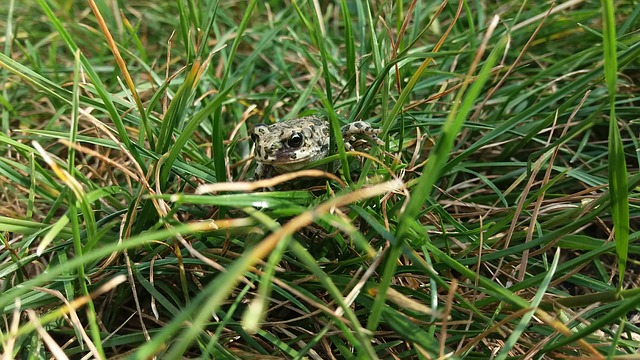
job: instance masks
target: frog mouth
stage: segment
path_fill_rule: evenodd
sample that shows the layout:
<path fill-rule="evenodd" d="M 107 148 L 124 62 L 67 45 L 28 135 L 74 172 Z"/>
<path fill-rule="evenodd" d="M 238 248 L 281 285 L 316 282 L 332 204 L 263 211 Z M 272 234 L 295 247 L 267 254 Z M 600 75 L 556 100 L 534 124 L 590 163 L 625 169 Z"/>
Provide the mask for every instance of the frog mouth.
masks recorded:
<path fill-rule="evenodd" d="M 298 151 L 289 151 L 286 149 L 280 149 L 276 151 L 264 153 L 265 152 L 256 151 L 255 157 L 259 162 L 270 165 L 278 165 L 297 164 L 310 161 L 311 157 L 309 154 L 302 153 Z"/>
<path fill-rule="evenodd" d="M 273 165 L 293 165 L 300 164 L 309 163 L 310 159 L 310 157 L 305 157 L 296 159 L 292 159 L 288 156 L 278 156 L 278 157 L 270 159 L 262 162 Z"/>
<path fill-rule="evenodd" d="M 285 149 L 281 149 L 280 151 L 276 152 L 276 154 L 263 162 L 276 165 L 284 165 L 306 163 L 310 162 L 312 157 L 308 153 L 300 151 L 300 149 L 291 149 L 293 150 Z"/>
<path fill-rule="evenodd" d="M 312 162 L 312 158 L 309 156 L 305 156 L 297 158 L 292 158 L 291 155 L 295 156 L 299 156 L 301 154 L 291 154 L 283 153 L 276 156 L 265 159 L 261 161 L 263 164 L 272 166 L 283 171 L 289 172 L 290 171 L 295 171 L 303 168 Z"/>

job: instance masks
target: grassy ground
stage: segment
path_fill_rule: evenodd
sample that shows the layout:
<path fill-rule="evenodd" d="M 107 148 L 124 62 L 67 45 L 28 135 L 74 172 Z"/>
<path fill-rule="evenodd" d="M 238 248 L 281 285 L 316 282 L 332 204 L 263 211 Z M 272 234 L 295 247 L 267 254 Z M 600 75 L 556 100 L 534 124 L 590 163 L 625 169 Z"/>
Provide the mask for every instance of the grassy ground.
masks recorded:
<path fill-rule="evenodd" d="M 4 359 L 70 358 L 232 358 L 251 359 L 450 358 L 471 359 L 640 358 L 638 209 L 640 82 L 640 9 L 634 1 L 617 1 L 615 9 L 595 1 L 541 2 L 320 1 L 172 2 L 127 1 L 9 0 L 0 3 L 0 154 L 0 349 Z M 345 153 L 338 130 L 332 137 L 341 166 L 336 178 L 321 172 L 312 181 L 297 174 L 270 192 L 248 182 L 255 168 L 248 134 L 254 125 L 313 114 L 327 117 L 333 130 L 350 121 L 364 120 L 381 129 L 385 146 Z"/>

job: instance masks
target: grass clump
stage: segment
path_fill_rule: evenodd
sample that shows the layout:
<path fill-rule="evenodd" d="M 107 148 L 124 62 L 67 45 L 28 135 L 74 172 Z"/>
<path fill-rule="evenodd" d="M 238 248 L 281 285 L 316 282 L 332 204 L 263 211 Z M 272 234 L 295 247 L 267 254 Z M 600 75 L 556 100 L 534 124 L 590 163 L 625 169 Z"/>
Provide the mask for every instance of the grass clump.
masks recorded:
<path fill-rule="evenodd" d="M 0 28 L 4 49 L 0 57 L 1 94 L 0 175 L 0 312 L 0 345 L 4 358 L 404 358 L 621 358 L 635 355 L 640 347 L 637 232 L 638 142 L 639 11 L 632 2 L 607 3 L 568 2 L 555 6 L 543 3 L 328 2 L 200 2 L 120 3 L 91 0 L 88 7 L 69 1 L 34 0 L 19 2 L 0 3 Z M 317 114 L 329 120 L 335 153 L 321 163 L 341 163 L 336 175 L 313 168 L 258 183 L 249 182 L 255 169 L 249 135 L 253 125 Z M 381 129 L 384 146 L 345 151 L 338 127 L 362 119 Z"/>

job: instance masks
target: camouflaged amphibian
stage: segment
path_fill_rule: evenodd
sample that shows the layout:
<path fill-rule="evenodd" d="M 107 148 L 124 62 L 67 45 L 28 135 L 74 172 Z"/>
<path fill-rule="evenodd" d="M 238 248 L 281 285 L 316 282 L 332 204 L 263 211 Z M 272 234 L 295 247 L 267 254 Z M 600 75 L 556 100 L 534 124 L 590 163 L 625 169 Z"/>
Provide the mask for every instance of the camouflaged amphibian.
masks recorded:
<path fill-rule="evenodd" d="M 330 153 L 330 130 L 328 122 L 315 116 L 308 116 L 268 125 L 264 124 L 259 124 L 254 127 L 251 137 L 255 145 L 255 157 L 258 163 L 255 173 L 257 179 L 269 178 L 275 175 L 298 170 L 317 160 L 327 157 Z M 370 124 L 362 121 L 357 121 L 346 125 L 341 128 L 342 135 L 345 142 L 345 148 L 349 150 L 353 149 L 352 144 L 357 140 L 355 135 L 367 136 L 380 145 L 385 144 L 377 137 L 381 130 L 372 128 Z"/>

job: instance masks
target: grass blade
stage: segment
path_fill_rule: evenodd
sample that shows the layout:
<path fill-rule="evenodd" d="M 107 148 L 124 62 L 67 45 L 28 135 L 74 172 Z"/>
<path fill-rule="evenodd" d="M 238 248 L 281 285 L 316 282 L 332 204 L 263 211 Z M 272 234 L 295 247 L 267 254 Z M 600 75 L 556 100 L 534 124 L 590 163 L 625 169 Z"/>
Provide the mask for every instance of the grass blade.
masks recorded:
<path fill-rule="evenodd" d="M 616 116 L 617 70 L 617 63 L 615 21 L 615 12 L 613 0 L 602 0 L 603 12 L 603 20 L 604 68 L 609 97 L 609 139 L 608 143 L 609 155 L 609 181 L 611 196 L 611 209 L 614 226 L 619 280 L 618 289 L 622 289 L 624 285 L 624 277 L 627 262 L 629 241 L 629 207 L 626 163 L 624 149 L 621 138 Z"/>

